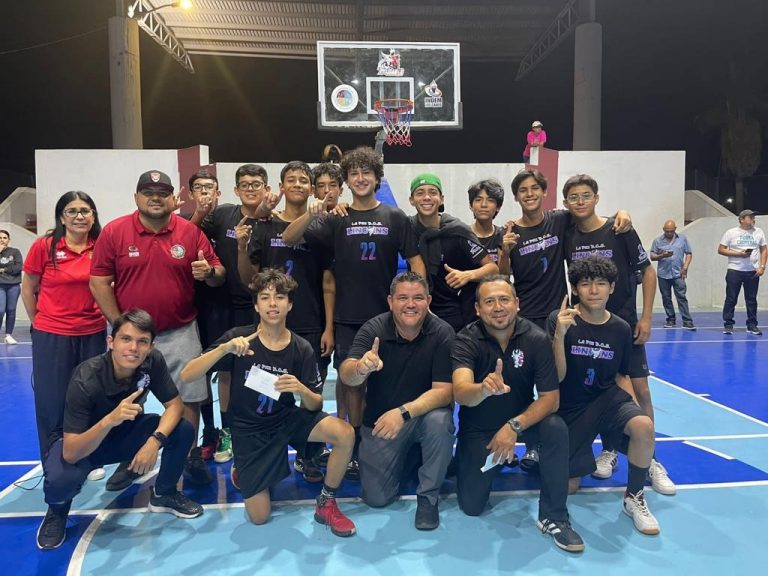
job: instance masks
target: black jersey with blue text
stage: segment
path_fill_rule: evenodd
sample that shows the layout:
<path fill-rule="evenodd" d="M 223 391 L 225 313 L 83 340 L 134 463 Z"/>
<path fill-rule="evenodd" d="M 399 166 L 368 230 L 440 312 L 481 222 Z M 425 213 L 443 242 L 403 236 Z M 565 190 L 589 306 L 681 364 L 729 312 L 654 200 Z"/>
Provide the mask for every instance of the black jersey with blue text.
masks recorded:
<path fill-rule="evenodd" d="M 609 298 L 606 309 L 622 318 L 634 329 L 637 323 L 637 309 L 636 304 L 637 278 L 636 274 L 651 264 L 649 258 L 636 231 L 632 230 L 624 234 L 615 234 L 613 230 L 614 218 L 610 216 L 599 229 L 587 233 L 581 232 L 575 227 L 569 229 L 566 256 L 569 263 L 594 255 L 603 256 L 611 259 L 619 270 L 614 290 Z"/>
<path fill-rule="evenodd" d="M 259 222 L 253 231 L 249 253 L 250 261 L 261 269 L 270 268 L 281 269 L 296 280 L 298 286 L 294 295 L 293 306 L 286 319 L 286 327 L 301 334 L 323 331 L 325 325 L 325 313 L 323 297 L 323 272 L 331 267 L 331 255 L 313 230 L 307 230 L 299 244 L 295 246 L 289 246 L 283 240 L 283 233 L 289 223 L 277 217 L 267 222 Z"/>
<path fill-rule="evenodd" d="M 315 354 L 310 344 L 299 335 L 291 332 L 291 341 L 286 347 L 278 351 L 270 350 L 263 345 L 258 337 L 253 339 L 250 344 L 253 355 L 236 356 L 232 354 L 226 355 L 211 368 L 215 371 L 227 371 L 231 373 L 230 397 L 229 411 L 233 428 L 241 430 L 266 429 L 275 427 L 294 410 L 298 408 L 293 394 L 284 392 L 275 400 L 244 385 L 250 370 L 255 367 L 274 375 L 291 374 L 312 391 L 321 394 L 323 386 L 315 358 Z M 238 336 L 247 337 L 257 329 L 253 325 L 233 328 L 222 335 L 206 352 Z"/>
<path fill-rule="evenodd" d="M 516 245 L 510 250 L 511 270 L 517 295 L 520 301 L 519 315 L 531 319 L 545 319 L 550 312 L 559 308 L 567 289 L 564 265 L 566 231 L 571 224 L 570 214 L 563 210 L 551 210 L 544 212 L 544 219 L 536 226 L 530 227 L 514 226 L 512 230 L 520 236 Z"/>
<path fill-rule="evenodd" d="M 494 225 L 494 232 L 490 236 L 484 237 L 478 237 L 479 243 L 483 246 L 493 262 L 498 265 L 501 252 L 501 248 L 503 241 L 503 237 L 505 233 L 505 229 L 502 227 Z"/>

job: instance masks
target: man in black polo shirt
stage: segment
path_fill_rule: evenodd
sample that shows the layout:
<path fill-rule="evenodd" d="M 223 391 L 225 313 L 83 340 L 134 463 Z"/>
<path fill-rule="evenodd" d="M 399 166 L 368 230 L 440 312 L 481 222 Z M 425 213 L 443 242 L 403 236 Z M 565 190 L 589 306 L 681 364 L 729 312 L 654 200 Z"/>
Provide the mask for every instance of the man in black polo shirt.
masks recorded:
<path fill-rule="evenodd" d="M 64 420 L 64 436 L 52 445 L 44 464 L 45 474 L 44 493 L 49 509 L 37 533 L 37 546 L 43 550 L 58 548 L 65 539 L 66 522 L 73 498 L 78 494 L 90 470 L 111 463 L 130 461 L 129 470 L 141 476 L 154 468 L 160 447 L 164 448 L 158 475 L 150 497 L 149 510 L 153 512 L 169 512 L 182 518 L 193 518 L 203 514 L 203 508 L 176 490 L 194 434 L 193 426 L 182 418 L 183 405 L 161 353 L 152 347 L 156 332 L 152 318 L 142 310 L 132 309 L 120 315 L 113 323 L 113 333 L 107 340 L 109 349 L 105 354 L 89 359 L 75 368 L 68 387 Z M 166 408 L 162 415 L 143 414 L 143 405 L 150 390 Z"/>
<path fill-rule="evenodd" d="M 420 443 L 422 459 L 417 490 L 416 529 L 431 530 L 439 526 L 438 494 L 453 452 L 454 429 L 451 406 L 452 396 L 451 387 L 450 350 L 454 335 L 450 325 L 428 312 L 430 301 L 427 283 L 421 275 L 413 272 L 402 272 L 393 279 L 388 299 L 390 311 L 376 316 L 364 324 L 356 335 L 348 356 L 340 368 L 342 380 L 350 386 L 359 386 L 367 382 L 366 403 L 363 421 L 359 461 L 362 487 L 362 499 L 371 506 L 378 507 L 389 505 L 399 494 L 400 480 L 407 454 L 414 443 Z"/>
<path fill-rule="evenodd" d="M 596 466 L 591 446 L 598 433 L 602 433 L 603 440 L 627 454 L 629 465 L 627 486 L 623 503 L 623 511 L 632 518 L 636 528 L 644 534 L 655 535 L 660 531 L 658 522 L 649 510 L 644 497 L 644 483 L 650 467 L 655 443 L 653 422 L 636 402 L 633 387 L 628 377 L 632 362 L 632 332 L 628 323 L 605 308 L 616 287 L 618 268 L 610 258 L 599 256 L 589 256 L 574 262 L 570 267 L 568 274 L 573 293 L 578 296 L 579 302 L 574 308 L 568 308 L 567 296 L 563 298 L 560 309 L 551 313 L 548 322 L 561 393 L 559 412 L 569 427 L 569 463 L 572 491 L 577 490 L 581 477 L 594 471 Z"/>
<path fill-rule="evenodd" d="M 452 352 L 454 397 L 461 406 L 459 414 L 459 434 L 456 452 L 458 503 L 467 515 L 475 516 L 482 513 L 488 501 L 493 480 L 501 467 L 489 465 L 512 461 L 515 454 L 515 444 L 520 438 L 540 445 L 540 465 L 541 487 L 537 525 L 544 534 L 552 535 L 557 546 L 569 552 L 581 552 L 585 548 L 582 539 L 571 526 L 566 504 L 568 487 L 568 430 L 563 420 L 555 414 L 559 401 L 559 388 L 552 351 L 546 334 L 531 322 L 517 315 L 519 302 L 508 276 L 495 275 L 482 278 L 477 288 L 476 308 L 479 319 L 459 332 Z M 534 401 L 534 387 L 538 396 Z"/>

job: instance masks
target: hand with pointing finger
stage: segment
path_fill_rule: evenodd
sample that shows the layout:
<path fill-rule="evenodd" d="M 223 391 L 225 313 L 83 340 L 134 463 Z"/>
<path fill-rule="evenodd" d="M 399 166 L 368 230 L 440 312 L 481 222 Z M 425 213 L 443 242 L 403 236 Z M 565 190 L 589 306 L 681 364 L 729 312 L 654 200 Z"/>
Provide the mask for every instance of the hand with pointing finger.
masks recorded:
<path fill-rule="evenodd" d="M 203 281 L 211 277 L 211 271 L 213 268 L 207 261 L 202 250 L 199 250 L 197 260 L 192 262 L 192 273 L 194 280 Z"/>
<path fill-rule="evenodd" d="M 373 372 L 383 370 L 383 362 L 379 356 L 379 346 L 380 342 L 378 337 L 375 337 L 372 347 L 361 359 L 356 362 L 355 367 L 358 375 L 362 376 L 366 376 Z"/>
<path fill-rule="evenodd" d="M 482 381 L 482 392 L 483 398 L 496 395 L 501 395 L 510 392 L 510 387 L 504 383 L 502 371 L 503 371 L 503 361 L 500 357 L 497 361 L 494 372 L 489 373 Z"/>
<path fill-rule="evenodd" d="M 263 217 L 270 214 L 277 206 L 283 198 L 283 191 L 281 190 L 277 193 L 271 191 L 270 187 L 265 187 L 265 190 L 262 202 L 259 206 L 258 211 Z"/>
<path fill-rule="evenodd" d="M 513 231 L 514 221 L 508 221 L 505 227 L 505 232 L 502 238 L 502 251 L 509 252 L 513 248 L 514 248 L 519 240 L 520 236 Z"/>
<path fill-rule="evenodd" d="M 570 327 L 576 324 L 575 317 L 581 315 L 578 309 L 568 307 L 568 295 L 566 294 L 561 304 L 560 310 L 558 312 L 555 336 L 560 338 L 564 337 Z"/>
<path fill-rule="evenodd" d="M 145 391 L 141 388 L 135 391 L 120 402 L 116 408 L 107 416 L 109 425 L 114 428 L 126 421 L 133 421 L 136 417 L 142 413 L 143 409 L 141 405 L 133 402 Z"/>
<path fill-rule="evenodd" d="M 251 348 L 251 343 L 258 335 L 261 329 L 257 329 L 254 333 L 246 337 L 236 337 L 223 344 L 224 350 L 226 353 L 241 357 L 246 355 L 251 356 L 255 353 Z"/>
<path fill-rule="evenodd" d="M 252 226 L 246 222 L 251 218 L 245 215 L 234 228 L 235 236 L 238 246 L 238 250 L 247 250 L 248 245 L 251 237 L 252 230 Z"/>
<path fill-rule="evenodd" d="M 454 289 L 460 289 L 471 281 L 471 272 L 465 271 L 457 270 L 444 263 L 444 268 L 447 273 L 445 279 L 447 284 Z"/>

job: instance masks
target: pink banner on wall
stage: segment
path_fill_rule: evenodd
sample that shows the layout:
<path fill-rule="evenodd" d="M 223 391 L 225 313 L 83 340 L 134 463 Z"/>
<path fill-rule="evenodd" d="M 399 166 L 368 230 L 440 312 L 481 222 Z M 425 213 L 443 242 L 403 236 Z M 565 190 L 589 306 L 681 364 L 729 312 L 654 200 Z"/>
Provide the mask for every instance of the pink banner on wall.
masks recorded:
<path fill-rule="evenodd" d="M 558 187 L 558 171 L 559 151 L 546 148 L 540 148 L 538 155 L 538 165 L 526 164 L 526 169 L 537 169 L 546 177 L 548 185 L 547 189 L 548 193 L 544 200 L 543 206 L 545 210 L 555 209 L 561 206 L 560 195 L 560 191 Z"/>

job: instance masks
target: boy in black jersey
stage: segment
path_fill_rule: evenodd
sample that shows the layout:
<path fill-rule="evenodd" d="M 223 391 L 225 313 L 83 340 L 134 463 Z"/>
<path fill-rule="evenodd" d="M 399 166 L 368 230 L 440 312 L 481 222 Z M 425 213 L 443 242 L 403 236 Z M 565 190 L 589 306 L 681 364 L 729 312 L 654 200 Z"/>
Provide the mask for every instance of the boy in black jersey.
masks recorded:
<path fill-rule="evenodd" d="M 475 219 L 471 227 L 472 232 L 476 235 L 481 245 L 485 248 L 491 259 L 499 268 L 499 273 L 503 275 L 509 275 L 510 267 L 509 250 L 516 239 L 511 232 L 512 222 L 508 223 L 505 228 L 493 224 L 493 219 L 498 215 L 504 200 L 504 190 L 502 184 L 495 179 L 491 178 L 472 184 L 468 190 L 469 205 Z"/>
<path fill-rule="evenodd" d="M 370 147 L 361 147 L 344 153 L 341 163 L 342 175 L 353 196 L 352 204 L 348 208 L 346 217 L 327 213 L 327 203 L 317 202 L 311 205 L 307 213 L 294 220 L 283 233 L 283 239 L 289 246 L 297 245 L 308 228 L 318 235 L 334 257 L 334 273 L 336 281 L 336 303 L 334 313 L 335 340 L 334 367 L 338 368 L 346 357 L 358 330 L 367 320 L 388 310 L 387 300 L 388 288 L 397 271 L 399 254 L 408 261 L 410 269 L 424 276 L 425 268 L 417 248 L 412 227 L 403 211 L 378 201 L 375 196 L 384 174 L 382 158 Z M 362 422 L 364 387 L 353 388 L 344 386 L 349 422 L 358 430 Z M 359 478 L 357 463 L 353 458 L 349 478 Z M 345 385 L 339 380 L 336 385 Z"/>
<path fill-rule="evenodd" d="M 430 310 L 458 331 L 475 318 L 473 306 L 475 282 L 488 274 L 497 274 L 499 270 L 473 232 L 466 224 L 446 213 L 440 213 L 440 208 L 444 203 L 441 181 L 435 174 L 424 173 L 415 177 L 410 184 L 411 193 L 409 201 L 418 213 L 410 217 L 416 236 L 420 254 L 426 265 L 432 298 Z"/>
<path fill-rule="evenodd" d="M 583 174 L 570 177 L 563 186 L 564 204 L 570 212 L 575 225 L 569 232 L 567 243 L 566 257 L 569 264 L 592 255 L 598 255 L 610 258 L 618 269 L 615 288 L 609 298 L 606 308 L 627 322 L 633 330 L 633 343 L 629 373 L 637 401 L 644 412 L 653 420 L 654 412 L 648 381 L 649 372 L 644 344 L 650 336 L 653 303 L 656 291 L 656 273 L 637 233 L 633 230 L 617 236 L 613 231 L 614 223 L 612 218 L 604 218 L 596 215 L 596 207 L 599 201 L 598 186 L 593 178 Z M 677 491 L 663 466 L 654 459 L 649 473 L 655 491 L 672 496 Z M 610 442 L 603 442 L 604 451 L 597 457 L 597 469 L 593 475 L 598 478 L 609 478 L 616 466 L 617 454 Z M 642 276 L 643 314 L 638 318 L 636 304 L 637 274 Z"/>
<path fill-rule="evenodd" d="M 643 488 L 651 463 L 655 443 L 653 422 L 636 403 L 633 387 L 628 377 L 632 353 L 632 331 L 625 321 L 605 308 L 615 290 L 618 273 L 616 265 L 607 257 L 589 256 L 572 263 L 568 274 L 573 293 L 580 302 L 573 308 L 568 308 L 568 298 L 564 297 L 560 309 L 551 313 L 548 323 L 560 386 L 560 414 L 569 426 L 571 491 L 577 490 L 581 477 L 595 470 L 592 443 L 599 432 L 628 456 L 629 468 L 623 511 L 633 519 L 635 527 L 644 534 L 654 535 L 660 532 L 658 523 L 645 502 Z"/>
<path fill-rule="evenodd" d="M 342 190 L 343 180 L 340 165 L 330 162 L 324 162 L 314 167 L 312 171 L 315 183 L 315 189 L 314 196 L 319 200 L 326 200 L 326 206 L 327 210 L 332 210 L 338 203 Z"/>
<path fill-rule="evenodd" d="M 269 217 L 272 210 L 280 200 L 280 196 L 272 192 L 268 183 L 267 172 L 261 165 L 246 164 L 237 168 L 234 192 L 242 204 L 215 204 L 197 205 L 190 221 L 200 227 L 215 247 L 216 252 L 226 269 L 226 277 L 223 289 L 228 306 L 224 310 L 229 313 L 222 320 L 222 331 L 238 326 L 251 325 L 253 321 L 252 298 L 247 288 L 241 281 L 238 272 L 238 246 L 247 246 L 253 225 L 260 219 Z M 230 421 L 228 414 L 230 381 L 231 375 L 223 371 L 218 374 L 222 429 L 215 457 L 216 462 L 226 462 L 232 458 L 230 430 Z M 221 333 L 211 336 L 217 338 Z"/>
<path fill-rule="evenodd" d="M 182 372 L 183 380 L 198 377 L 212 368 L 229 371 L 232 375 L 230 407 L 235 465 L 232 482 L 242 490 L 248 517 L 256 524 L 264 524 L 271 514 L 270 489 L 289 473 L 286 445 L 310 442 L 331 442 L 335 448 L 330 456 L 323 489 L 317 500 L 315 520 L 330 527 L 336 536 L 352 536 L 356 527 L 336 506 L 335 493 L 343 478 L 354 444 L 354 431 L 348 424 L 322 412 L 322 387 L 313 350 L 308 342 L 286 328 L 286 318 L 292 306 L 296 282 L 284 273 L 273 270 L 264 270 L 255 277 L 252 285 L 256 312 L 260 318 L 258 331 L 254 325 L 235 328 L 227 332 L 210 348 L 199 357 L 189 362 Z M 278 400 L 253 388 L 249 376 L 254 369 L 265 379 L 272 375 L 274 390 L 280 394 Z M 294 394 L 301 398 L 300 406 L 295 405 Z"/>
<path fill-rule="evenodd" d="M 285 199 L 285 209 L 268 221 L 259 222 L 252 233 L 248 251 L 240 250 L 238 262 L 242 284 L 248 284 L 259 270 L 269 268 L 282 270 L 298 282 L 293 307 L 287 318 L 286 324 L 289 329 L 303 337 L 312 345 L 320 371 L 321 380 L 325 382 L 334 342 L 333 331 L 333 312 L 335 289 L 334 278 L 330 270 L 332 259 L 329 252 L 312 231 L 306 231 L 302 243 L 296 246 L 288 246 L 282 238 L 283 232 L 292 221 L 306 213 L 308 199 L 314 190 L 312 169 L 305 162 L 291 161 L 282 168 L 280 179 L 280 193 Z M 305 447 L 297 447 L 299 452 L 293 466 L 310 482 L 320 482 L 324 476 L 313 459 L 321 453 L 323 446 L 313 443 Z"/>
<path fill-rule="evenodd" d="M 452 352 L 454 397 L 460 405 L 458 442 L 456 450 L 458 503 L 465 513 L 474 516 L 481 514 L 488 501 L 492 482 L 499 470 L 498 465 L 488 470 L 487 458 L 492 456 L 494 465 L 512 461 L 517 440 L 525 439 L 541 445 L 541 490 L 537 526 L 543 533 L 552 535 L 557 546 L 572 553 L 584 550 L 583 541 L 571 526 L 566 505 L 568 486 L 568 430 L 562 419 L 556 414 L 560 394 L 554 362 L 548 338 L 543 331 L 527 320 L 517 315 L 518 301 L 509 277 L 493 275 L 482 279 L 477 289 L 476 308 L 479 318 L 458 333 Z M 538 396 L 534 401 L 534 388 Z"/>

